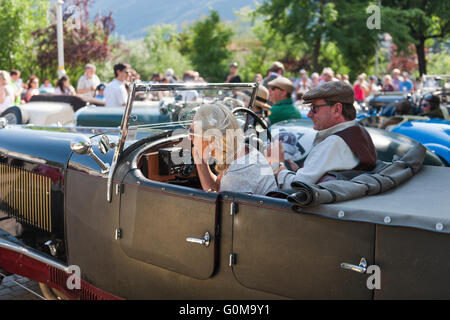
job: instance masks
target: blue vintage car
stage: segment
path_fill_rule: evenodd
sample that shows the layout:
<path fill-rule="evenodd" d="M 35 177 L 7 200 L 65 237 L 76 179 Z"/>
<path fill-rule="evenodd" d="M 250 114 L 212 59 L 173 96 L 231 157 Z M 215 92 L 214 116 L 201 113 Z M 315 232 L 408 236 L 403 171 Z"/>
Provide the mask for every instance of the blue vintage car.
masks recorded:
<path fill-rule="evenodd" d="M 402 116 L 386 117 L 378 116 L 376 117 L 370 117 L 359 120 L 359 123 L 367 127 L 374 127 L 383 129 L 409 137 L 423 144 L 434 153 L 448 166 L 450 163 L 450 121 L 442 119 L 431 119 L 426 117 L 414 116 Z"/>

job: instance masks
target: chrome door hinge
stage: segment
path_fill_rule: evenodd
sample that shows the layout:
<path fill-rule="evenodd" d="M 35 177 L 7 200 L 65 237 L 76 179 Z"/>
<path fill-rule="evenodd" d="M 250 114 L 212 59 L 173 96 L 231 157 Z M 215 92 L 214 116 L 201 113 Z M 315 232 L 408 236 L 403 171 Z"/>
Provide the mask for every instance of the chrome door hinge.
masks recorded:
<path fill-rule="evenodd" d="M 230 211 L 230 215 L 233 216 L 237 213 L 238 213 L 238 203 L 232 202 L 231 204 Z"/>
<path fill-rule="evenodd" d="M 229 266 L 231 267 L 236 264 L 236 254 L 232 253 L 231 253 L 229 257 Z"/>
<path fill-rule="evenodd" d="M 115 230 L 115 239 L 118 240 L 121 238 L 122 238 L 122 230 L 119 228 Z"/>
<path fill-rule="evenodd" d="M 116 195 L 123 194 L 124 192 L 124 185 L 122 184 L 117 184 L 116 187 Z"/>

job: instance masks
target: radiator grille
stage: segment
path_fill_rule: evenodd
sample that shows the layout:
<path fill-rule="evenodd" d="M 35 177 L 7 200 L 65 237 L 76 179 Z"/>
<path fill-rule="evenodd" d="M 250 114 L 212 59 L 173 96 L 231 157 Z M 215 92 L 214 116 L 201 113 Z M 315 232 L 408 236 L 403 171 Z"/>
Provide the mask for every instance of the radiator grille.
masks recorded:
<path fill-rule="evenodd" d="M 52 233 L 51 206 L 51 179 L 16 167 L 0 164 L 0 209 L 10 216 L 15 218 L 20 222 L 42 229 Z"/>

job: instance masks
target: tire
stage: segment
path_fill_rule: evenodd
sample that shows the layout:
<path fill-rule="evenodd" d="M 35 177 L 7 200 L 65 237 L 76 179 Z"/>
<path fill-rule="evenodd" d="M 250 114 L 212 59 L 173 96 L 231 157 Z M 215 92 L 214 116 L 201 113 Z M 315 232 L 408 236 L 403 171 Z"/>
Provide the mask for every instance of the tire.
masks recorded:
<path fill-rule="evenodd" d="M 8 124 L 22 124 L 22 113 L 20 109 L 18 107 L 14 106 L 5 110 L 0 116 L 0 117 L 4 117 L 7 121 Z"/>
<path fill-rule="evenodd" d="M 43 296 L 48 300 L 68 300 L 70 299 L 63 294 L 63 293 L 58 290 L 54 289 L 43 283 L 39 283 L 39 286 Z"/>

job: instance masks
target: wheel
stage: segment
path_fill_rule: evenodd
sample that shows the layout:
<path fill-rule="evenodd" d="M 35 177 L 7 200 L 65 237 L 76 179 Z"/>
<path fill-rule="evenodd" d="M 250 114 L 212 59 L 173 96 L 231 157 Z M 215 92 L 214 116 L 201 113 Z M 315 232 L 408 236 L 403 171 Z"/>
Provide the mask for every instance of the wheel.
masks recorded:
<path fill-rule="evenodd" d="M 18 107 L 14 106 L 5 110 L 0 116 L 5 118 L 6 119 L 8 124 L 22 124 L 22 113 L 20 109 Z"/>
<path fill-rule="evenodd" d="M 43 283 L 39 283 L 39 286 L 43 296 L 48 300 L 68 300 L 70 299 L 66 296 L 60 291 L 56 289 L 54 289 Z"/>

